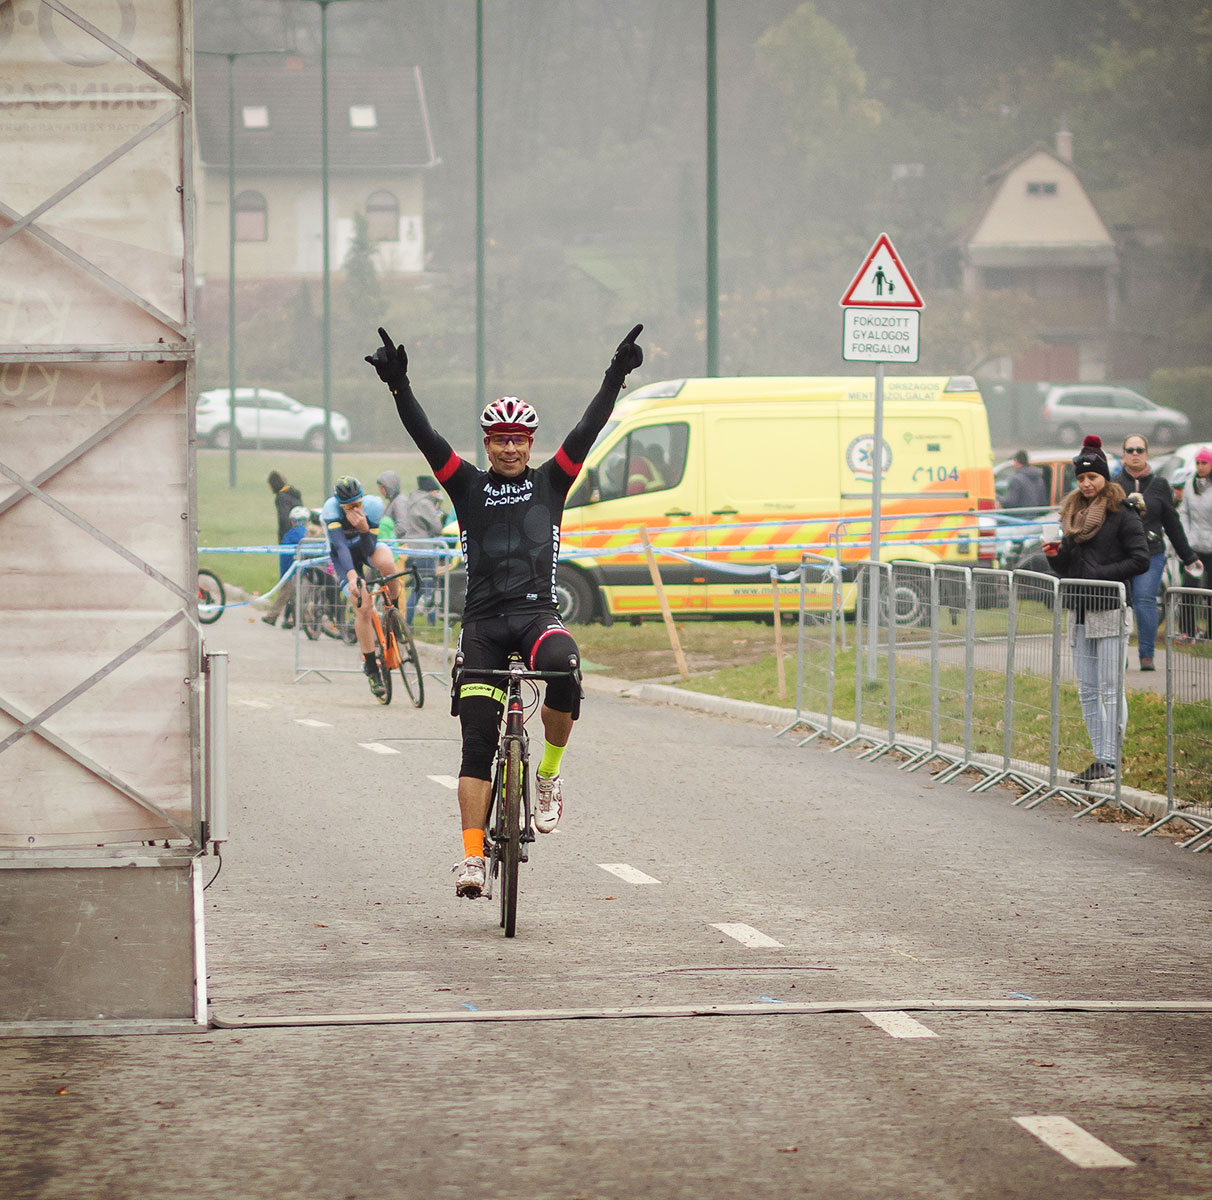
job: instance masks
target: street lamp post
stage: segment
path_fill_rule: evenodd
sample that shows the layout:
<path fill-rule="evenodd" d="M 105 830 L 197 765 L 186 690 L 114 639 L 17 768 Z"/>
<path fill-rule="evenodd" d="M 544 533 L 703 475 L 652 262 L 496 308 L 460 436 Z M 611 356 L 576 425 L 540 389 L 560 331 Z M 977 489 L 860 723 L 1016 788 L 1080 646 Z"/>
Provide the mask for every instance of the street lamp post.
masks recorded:
<path fill-rule="evenodd" d="M 236 228 L 235 203 L 235 116 L 234 63 L 237 58 L 258 55 L 272 55 L 285 53 L 277 50 L 261 51 L 217 51 L 197 50 L 197 54 L 226 58 L 227 64 L 228 142 L 228 374 L 229 389 L 228 394 L 230 426 L 229 441 L 229 488 L 234 489 L 237 485 L 237 448 L 239 439 L 236 430 L 236 353 L 235 294 Z"/>
<path fill-rule="evenodd" d="M 717 99 L 716 95 L 717 65 L 716 0 L 706 0 L 706 299 L 706 373 L 710 378 L 719 376 L 719 325 L 717 163 Z"/>
<path fill-rule="evenodd" d="M 322 377 L 324 420 L 323 455 L 323 484 L 326 496 L 331 491 L 332 477 L 332 438 L 331 415 L 332 410 L 331 349 L 331 266 L 330 262 L 328 112 L 327 47 L 327 8 L 343 0 L 304 0 L 318 5 L 320 14 L 321 144 L 322 288 Z"/>
<path fill-rule="evenodd" d="M 483 75 L 483 0 L 476 0 L 476 35 L 475 58 L 476 92 L 476 181 L 475 186 L 476 206 L 476 390 L 473 399 L 473 407 L 477 416 L 484 402 L 486 387 L 485 323 L 486 317 L 485 278 L 484 183 L 484 98 Z M 482 469 L 486 464 L 485 450 L 477 439 L 477 463 Z"/>

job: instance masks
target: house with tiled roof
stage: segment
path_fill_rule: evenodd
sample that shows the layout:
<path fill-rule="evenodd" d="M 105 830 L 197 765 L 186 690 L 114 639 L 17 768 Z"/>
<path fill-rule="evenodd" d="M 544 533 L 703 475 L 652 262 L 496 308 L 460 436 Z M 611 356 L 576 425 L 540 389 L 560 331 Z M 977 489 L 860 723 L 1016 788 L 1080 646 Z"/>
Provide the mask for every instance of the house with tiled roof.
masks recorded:
<path fill-rule="evenodd" d="M 195 78 L 197 226 L 196 271 L 204 290 L 221 283 L 226 291 L 229 242 L 229 171 L 234 169 L 236 277 L 240 284 L 283 294 L 322 274 L 322 198 L 321 81 L 319 64 L 294 56 L 239 57 L 230 63 L 224 56 L 198 55 Z M 417 273 L 425 270 L 424 177 L 437 163 L 419 67 L 404 67 L 388 71 L 330 57 L 327 70 L 330 268 L 339 272 L 354 234 L 356 214 L 365 214 L 379 272 L 387 275 Z M 229 135 L 229 113 L 234 116 L 234 140 Z"/>
<path fill-rule="evenodd" d="M 970 294 L 1016 288 L 1034 297 L 1039 324 L 1034 347 L 997 365 L 1002 378 L 1009 380 L 1052 380 L 1101 381 L 1107 378 L 1111 333 L 1116 314 L 1118 255 L 1115 241 L 1072 166 L 1072 140 L 1066 131 L 1060 132 L 1055 149 L 1039 142 L 985 176 L 983 195 L 960 239 L 964 290 Z"/>

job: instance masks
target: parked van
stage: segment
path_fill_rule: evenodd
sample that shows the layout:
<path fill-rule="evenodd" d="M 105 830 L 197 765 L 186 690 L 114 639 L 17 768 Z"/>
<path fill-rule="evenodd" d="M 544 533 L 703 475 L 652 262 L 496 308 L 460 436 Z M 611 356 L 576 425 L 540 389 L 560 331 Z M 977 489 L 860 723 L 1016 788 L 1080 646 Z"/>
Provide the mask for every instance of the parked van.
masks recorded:
<path fill-rule="evenodd" d="M 565 509 L 557 584 L 561 614 L 569 622 L 657 615 L 661 609 L 640 540 L 642 527 L 653 545 L 670 607 L 676 614 L 712 617 L 768 614 L 773 610 L 769 565 L 785 572 L 797 566 L 805 547 L 850 563 L 869 557 L 872 479 L 877 460 L 881 461 L 882 558 L 977 565 L 982 559 L 980 511 L 995 507 L 990 436 L 982 397 L 972 377 L 886 378 L 882 457 L 874 447 L 874 379 L 858 377 L 825 378 L 797 377 L 681 379 L 650 384 L 620 401 L 571 491 Z M 780 606 L 798 609 L 798 588 L 782 586 Z M 832 592 L 822 584 L 809 603 L 827 608 Z M 736 567 L 762 569 L 738 575 Z"/>

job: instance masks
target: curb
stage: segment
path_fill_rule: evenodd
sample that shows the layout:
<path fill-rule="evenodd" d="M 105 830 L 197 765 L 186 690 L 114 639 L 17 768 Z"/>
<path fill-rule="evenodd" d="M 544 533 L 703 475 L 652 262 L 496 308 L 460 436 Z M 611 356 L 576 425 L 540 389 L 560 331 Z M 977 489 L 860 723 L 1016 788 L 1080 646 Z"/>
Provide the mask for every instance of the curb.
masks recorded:
<path fill-rule="evenodd" d="M 700 693 L 689 692 L 666 685 L 640 683 L 619 690 L 618 694 L 645 702 L 666 704 L 730 717 L 784 729 L 793 725 L 799 720 L 794 710 Z M 1120 793 L 1122 798 L 1150 819 L 1158 819 L 1168 812 L 1168 802 L 1165 796 L 1121 784 Z M 855 730 L 854 722 L 839 721 L 835 717 L 832 727 L 841 738 L 852 736 Z M 823 726 L 826 719 L 823 715 L 811 713 L 804 716 Z M 930 748 L 928 743 L 912 738 L 905 738 L 911 744 L 919 744 L 923 750 Z M 988 765 L 1000 767 L 1001 759 L 988 758 Z"/>
<path fill-rule="evenodd" d="M 673 686 L 626 680 L 594 673 L 583 676 L 585 691 L 609 694 L 646 703 L 667 705 L 731 718 L 783 729 L 793 726 L 799 719 L 793 709 L 684 690 Z M 1168 802 L 1165 796 L 1121 784 L 1120 793 L 1122 798 L 1150 819 L 1158 819 L 1168 812 Z M 842 738 L 853 736 L 855 724 L 834 718 L 832 729 Z M 803 714 L 808 719 L 822 726 L 827 721 L 823 714 Z M 1000 766 L 1001 759 L 988 757 L 986 765 Z M 920 741 L 921 749 L 928 749 L 928 743 Z M 909 743 L 918 743 L 918 739 L 906 738 Z"/>

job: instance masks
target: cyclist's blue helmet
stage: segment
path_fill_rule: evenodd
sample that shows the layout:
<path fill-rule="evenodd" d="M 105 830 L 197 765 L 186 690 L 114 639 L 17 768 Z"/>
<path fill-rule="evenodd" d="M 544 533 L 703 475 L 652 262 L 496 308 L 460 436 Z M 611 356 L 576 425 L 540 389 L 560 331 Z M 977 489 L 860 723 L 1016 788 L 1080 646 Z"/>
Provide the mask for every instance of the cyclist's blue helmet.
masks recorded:
<path fill-rule="evenodd" d="M 350 476 L 342 476 L 337 480 L 334 491 L 334 496 L 340 505 L 346 505 L 355 503 L 361 500 L 364 494 L 362 486 L 357 478 Z"/>

